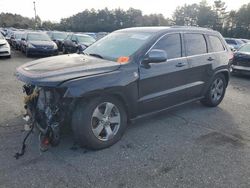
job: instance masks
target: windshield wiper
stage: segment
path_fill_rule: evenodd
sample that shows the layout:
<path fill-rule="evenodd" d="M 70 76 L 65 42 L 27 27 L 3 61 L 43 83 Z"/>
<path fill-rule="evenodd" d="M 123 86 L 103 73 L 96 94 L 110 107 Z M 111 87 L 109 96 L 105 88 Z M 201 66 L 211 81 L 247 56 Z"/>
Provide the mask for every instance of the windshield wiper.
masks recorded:
<path fill-rule="evenodd" d="M 101 55 L 92 53 L 88 55 L 96 57 L 103 59 L 103 57 Z"/>

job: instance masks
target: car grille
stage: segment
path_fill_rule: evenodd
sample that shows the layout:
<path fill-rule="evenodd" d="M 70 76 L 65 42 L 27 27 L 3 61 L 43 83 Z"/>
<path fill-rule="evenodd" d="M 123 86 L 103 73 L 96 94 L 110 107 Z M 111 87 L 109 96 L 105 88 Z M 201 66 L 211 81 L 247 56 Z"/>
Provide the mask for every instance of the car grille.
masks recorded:
<path fill-rule="evenodd" d="M 0 44 L 0 47 L 4 45 L 6 44 Z"/>

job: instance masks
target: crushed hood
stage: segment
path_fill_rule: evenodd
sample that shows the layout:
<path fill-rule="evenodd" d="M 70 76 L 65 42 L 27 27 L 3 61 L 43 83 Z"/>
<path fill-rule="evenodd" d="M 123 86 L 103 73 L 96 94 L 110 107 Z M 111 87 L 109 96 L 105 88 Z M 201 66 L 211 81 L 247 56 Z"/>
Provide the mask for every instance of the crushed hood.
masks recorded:
<path fill-rule="evenodd" d="M 88 56 L 80 54 L 74 54 L 70 55 L 64 55 L 46 58 L 44 58 L 27 63 L 17 68 L 16 73 L 17 78 L 22 81 L 29 84 L 41 86 L 58 86 L 63 82 L 77 78 L 83 77 L 105 73 L 117 70 L 120 66 L 120 63 L 115 62 L 101 59 L 99 58 Z"/>

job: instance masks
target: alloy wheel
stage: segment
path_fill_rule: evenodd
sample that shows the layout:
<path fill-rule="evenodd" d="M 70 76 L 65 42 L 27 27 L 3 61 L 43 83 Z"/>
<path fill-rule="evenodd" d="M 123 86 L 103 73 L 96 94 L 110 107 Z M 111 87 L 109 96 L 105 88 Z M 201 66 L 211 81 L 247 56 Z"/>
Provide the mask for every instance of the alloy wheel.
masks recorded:
<path fill-rule="evenodd" d="M 120 127 L 121 123 L 121 116 L 118 108 L 113 104 L 109 102 L 105 102 L 98 105 L 93 112 L 91 120 L 91 124 L 92 130 L 94 134 L 99 140 L 104 141 L 108 141 L 112 139 L 117 133 Z"/>
<path fill-rule="evenodd" d="M 217 78 L 213 83 L 211 89 L 211 96 L 213 101 L 216 102 L 220 100 L 223 95 L 224 89 L 224 84 L 222 79 L 221 78 Z"/>

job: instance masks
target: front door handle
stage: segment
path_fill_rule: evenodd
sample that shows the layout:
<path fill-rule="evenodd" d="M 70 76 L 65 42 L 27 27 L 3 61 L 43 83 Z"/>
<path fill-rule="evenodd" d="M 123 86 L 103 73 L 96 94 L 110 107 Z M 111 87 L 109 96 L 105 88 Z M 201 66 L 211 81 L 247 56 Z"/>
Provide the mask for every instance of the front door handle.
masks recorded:
<path fill-rule="evenodd" d="M 210 57 L 206 60 L 211 61 L 215 60 L 213 59 L 215 58 Z"/>
<path fill-rule="evenodd" d="M 176 67 L 182 67 L 187 65 L 187 63 L 184 63 L 180 62 L 176 64 Z"/>

